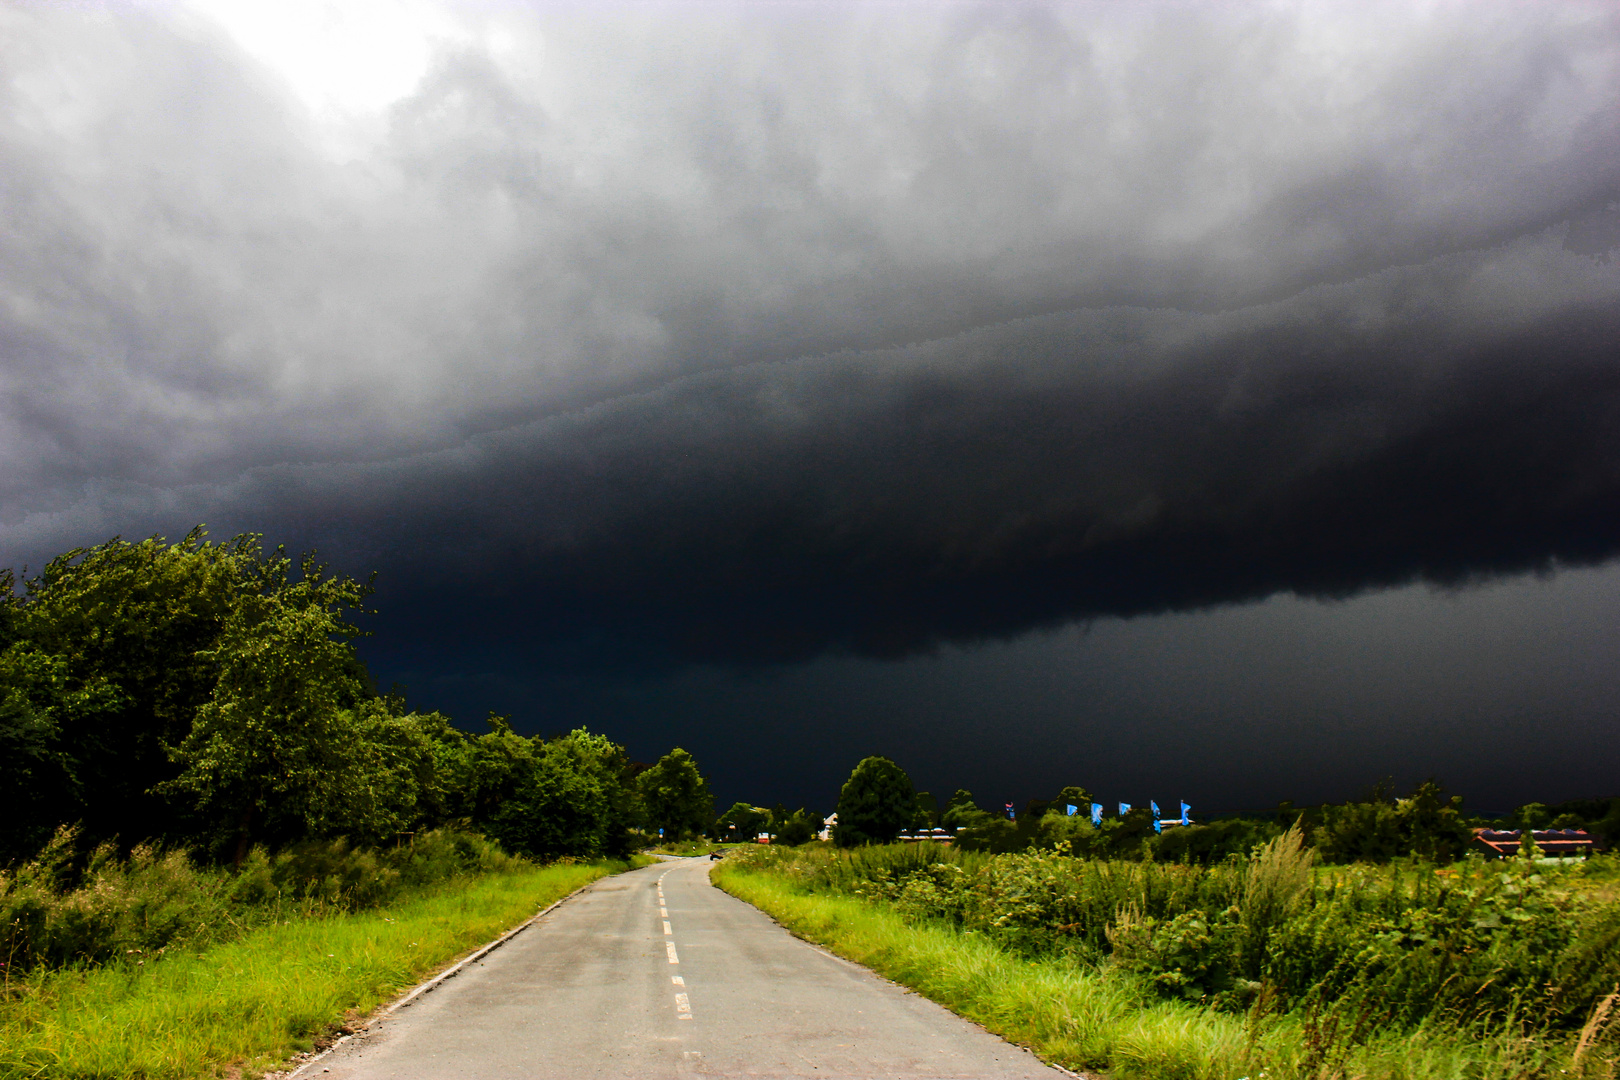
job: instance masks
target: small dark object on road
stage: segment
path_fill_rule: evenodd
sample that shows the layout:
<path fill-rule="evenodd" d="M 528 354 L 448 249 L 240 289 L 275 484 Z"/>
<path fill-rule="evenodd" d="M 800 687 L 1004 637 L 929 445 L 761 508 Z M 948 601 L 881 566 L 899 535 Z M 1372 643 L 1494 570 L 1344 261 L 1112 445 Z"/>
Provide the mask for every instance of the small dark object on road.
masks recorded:
<path fill-rule="evenodd" d="M 715 852 L 711 852 L 709 856 L 710 860 L 713 861 L 718 860 L 722 858 L 723 853 L 717 851 Z"/>

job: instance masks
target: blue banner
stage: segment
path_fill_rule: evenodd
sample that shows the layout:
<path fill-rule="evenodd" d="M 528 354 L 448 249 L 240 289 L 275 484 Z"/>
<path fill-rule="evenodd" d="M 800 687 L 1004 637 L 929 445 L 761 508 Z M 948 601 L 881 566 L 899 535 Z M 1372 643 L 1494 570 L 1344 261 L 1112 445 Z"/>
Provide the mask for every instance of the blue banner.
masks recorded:
<path fill-rule="evenodd" d="M 1188 819 L 1188 812 L 1191 808 L 1188 803 L 1182 802 L 1180 803 L 1181 813 L 1181 824 L 1185 825 L 1189 824 Z"/>
<path fill-rule="evenodd" d="M 1072 804 L 1068 804 L 1066 808 L 1067 816 L 1074 816 L 1079 808 Z"/>
<path fill-rule="evenodd" d="M 1130 803 L 1118 803 L 1119 807 L 1119 812 L 1120 816 L 1124 816 L 1130 812 L 1132 808 Z"/>
<path fill-rule="evenodd" d="M 1161 812 L 1155 801 L 1150 800 L 1150 809 L 1155 819 L 1160 817 Z"/>
<path fill-rule="evenodd" d="M 1102 820 L 1103 808 L 1101 804 L 1091 803 L 1091 818 L 1093 825 L 1100 825 Z"/>

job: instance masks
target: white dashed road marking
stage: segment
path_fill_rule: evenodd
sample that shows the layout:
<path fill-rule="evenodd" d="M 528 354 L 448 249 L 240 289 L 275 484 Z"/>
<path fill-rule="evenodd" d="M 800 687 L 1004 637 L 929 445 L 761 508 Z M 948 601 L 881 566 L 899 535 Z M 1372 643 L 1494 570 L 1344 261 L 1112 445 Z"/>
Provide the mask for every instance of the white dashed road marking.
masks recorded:
<path fill-rule="evenodd" d="M 679 964 L 675 943 L 671 940 L 673 932 L 662 884 L 663 877 L 657 878 L 657 896 L 665 941 L 668 963 Z M 674 995 L 677 1020 L 692 1020 L 692 1014 L 688 994 L 678 991 Z M 685 989 L 684 979 L 680 975 L 672 975 L 672 985 Z"/>

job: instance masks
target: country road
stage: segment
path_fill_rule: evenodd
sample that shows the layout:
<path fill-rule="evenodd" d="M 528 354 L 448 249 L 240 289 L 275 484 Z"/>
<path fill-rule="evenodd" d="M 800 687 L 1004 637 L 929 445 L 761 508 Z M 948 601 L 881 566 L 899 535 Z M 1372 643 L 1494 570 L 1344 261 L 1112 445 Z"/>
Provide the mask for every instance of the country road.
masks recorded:
<path fill-rule="evenodd" d="M 970 1078 L 1058 1077 L 1063 1073 L 928 1001 L 791 936 L 762 913 L 711 886 L 707 859 L 668 862 L 599 881 L 457 976 L 296 1073 L 298 1079 L 410 1080 L 675 1077 Z"/>

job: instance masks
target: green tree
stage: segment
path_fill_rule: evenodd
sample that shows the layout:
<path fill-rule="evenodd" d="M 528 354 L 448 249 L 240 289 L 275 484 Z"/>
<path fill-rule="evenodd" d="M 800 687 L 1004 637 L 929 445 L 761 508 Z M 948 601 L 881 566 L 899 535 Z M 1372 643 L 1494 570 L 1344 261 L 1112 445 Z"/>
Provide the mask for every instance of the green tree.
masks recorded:
<path fill-rule="evenodd" d="M 628 807 L 621 779 L 625 757 L 623 748 L 604 737 L 581 728 L 547 742 L 536 741 L 527 771 L 512 794 L 501 802 L 490 823 L 490 833 L 510 851 L 543 858 L 562 856 L 589 857 L 625 854 L 628 836 Z"/>
<path fill-rule="evenodd" d="M 834 839 L 842 847 L 891 842 L 914 818 L 916 811 L 915 791 L 907 774 L 890 758 L 870 755 L 858 764 L 842 788 L 837 808 L 837 822 Z"/>
<path fill-rule="evenodd" d="M 753 842 L 761 831 L 767 831 L 772 822 L 770 811 L 739 800 L 716 820 L 711 834 L 717 839 L 724 841 Z"/>
<path fill-rule="evenodd" d="M 992 816 L 976 805 L 970 792 L 965 789 L 957 789 L 948 802 L 940 818 L 942 826 L 948 829 L 956 830 L 981 824 Z"/>
<path fill-rule="evenodd" d="M 815 838 L 821 823 L 816 815 L 800 808 L 776 825 L 773 844 L 789 846 L 796 846 L 806 843 Z"/>
<path fill-rule="evenodd" d="M 41 574 L 25 583 L 25 596 L 14 597 L 14 577 L 8 570 L 0 578 L 0 744 L 0 757 L 12 759 L 11 780 L 27 785 L 26 807 L 20 817 L 7 817 L 14 836 L 48 832 L 62 821 L 81 820 L 86 839 L 98 840 L 121 834 L 131 841 L 172 831 L 176 824 L 174 807 L 149 789 L 179 772 L 169 759 L 168 748 L 183 739 L 218 680 L 219 663 L 211 654 L 258 559 L 258 537 L 242 536 L 224 545 L 209 544 L 201 526 L 176 545 L 155 538 L 131 544 L 115 538 L 96 547 L 75 549 L 50 560 Z"/>
<path fill-rule="evenodd" d="M 1381 782 L 1363 801 L 1325 806 L 1307 816 L 1314 819 L 1310 839 L 1324 860 L 1344 863 L 1356 861 L 1383 862 L 1413 854 L 1439 862 L 1457 858 L 1466 850 L 1471 834 L 1461 819 L 1461 797 L 1446 799 L 1439 784 L 1431 780 L 1419 785 L 1407 798 L 1395 799 L 1390 784 Z"/>
<path fill-rule="evenodd" d="M 663 829 L 665 841 L 673 842 L 683 838 L 702 834 L 713 819 L 713 798 L 694 758 L 685 749 L 675 748 L 637 778 L 637 786 L 643 810 L 652 829 Z"/>
<path fill-rule="evenodd" d="M 932 829 L 938 826 L 940 814 L 937 798 L 928 792 L 917 792 L 915 798 L 915 811 L 913 819 L 909 826 L 913 829 L 924 830 Z"/>
<path fill-rule="evenodd" d="M 199 655 L 220 671 L 212 693 L 173 755 L 182 772 L 161 789 L 189 797 L 207 820 L 235 835 L 235 862 L 239 865 L 253 836 L 270 819 L 299 832 L 334 834 L 353 830 L 374 831 L 386 824 L 374 816 L 376 800 L 354 797 L 367 786 L 365 764 L 353 750 L 362 733 L 353 708 L 370 696 L 349 641 L 358 631 L 343 620 L 344 611 L 358 609 L 372 587 L 346 577 L 330 577 L 310 553 L 303 557 L 299 579 L 291 577 L 291 560 L 280 547 L 270 559 L 251 565 L 252 588 L 244 590 L 212 647 Z"/>

